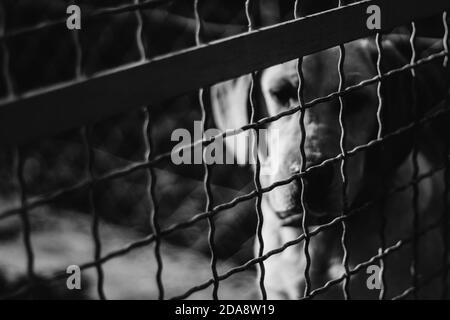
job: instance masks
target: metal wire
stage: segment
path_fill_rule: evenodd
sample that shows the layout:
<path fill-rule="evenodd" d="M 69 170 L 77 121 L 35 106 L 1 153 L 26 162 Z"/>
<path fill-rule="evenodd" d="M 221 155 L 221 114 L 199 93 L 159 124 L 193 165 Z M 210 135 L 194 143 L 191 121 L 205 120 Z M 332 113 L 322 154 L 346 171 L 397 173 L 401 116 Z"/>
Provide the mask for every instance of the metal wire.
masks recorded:
<path fill-rule="evenodd" d="M 150 226 L 152 231 L 155 236 L 154 256 L 157 263 L 157 269 L 155 277 L 158 290 L 158 300 L 164 300 L 164 286 L 162 278 L 163 266 L 163 262 L 161 254 L 161 240 L 159 236 L 160 230 L 158 211 L 159 207 L 156 200 L 155 189 L 157 178 L 153 166 L 149 166 L 146 172 L 146 189 L 149 202 L 149 206 L 151 210 L 149 217 Z M 150 107 L 144 107 L 143 109 L 144 119 L 142 128 L 142 132 L 145 150 L 144 153 L 145 161 L 150 161 L 152 154 L 152 141 L 150 117 L 151 113 Z M 140 59 L 142 61 L 148 60 L 144 30 L 144 18 L 140 7 L 136 12 L 137 27 L 136 30 L 136 41 Z M 139 5 L 142 0 L 135 0 L 135 5 Z"/>
<path fill-rule="evenodd" d="M 254 135 L 252 140 L 253 146 L 253 160 L 255 161 L 254 180 L 255 189 L 257 196 L 255 203 L 255 208 L 257 215 L 257 223 L 256 234 L 259 246 L 258 251 L 258 257 L 262 256 L 264 252 L 264 241 L 262 233 L 264 219 L 261 207 L 262 200 L 260 176 L 261 169 L 261 165 L 258 154 L 259 139 L 259 135 L 257 130 L 255 128 Z M 259 265 L 259 284 L 262 300 L 267 300 L 267 295 L 264 282 L 265 280 L 265 271 L 264 262 L 260 262 Z M 256 114 L 255 101 L 254 93 L 255 73 L 252 73 L 252 79 L 250 88 L 251 122 L 255 119 Z"/>
<path fill-rule="evenodd" d="M 383 135 L 383 120 L 382 122 L 383 111 L 382 81 L 379 81 L 377 85 L 377 94 L 378 102 L 377 115 L 376 113 L 378 126 L 377 138 L 381 139 Z M 386 224 L 386 219 L 384 207 L 385 203 L 384 202 L 381 204 L 380 217 L 380 251 L 383 252 L 385 248 L 386 244 L 385 234 Z M 377 67 L 377 75 L 380 76 L 382 75 L 382 68 L 383 48 L 382 35 L 379 31 L 376 36 L 377 58 L 376 69 Z M 380 266 L 380 273 L 381 287 L 379 295 L 379 299 L 382 300 L 384 299 L 386 290 L 385 271 L 385 261 L 383 257 L 379 260 Z M 383 190 L 385 187 L 385 178 L 382 172 L 381 177 L 381 183 Z M 384 173 L 385 169 L 384 161 L 382 161 L 381 168 Z M 380 146 L 381 154 L 383 154 L 384 146 Z"/>
<path fill-rule="evenodd" d="M 450 237 L 449 230 L 450 210 L 449 206 L 450 192 L 450 159 L 448 155 L 450 151 L 450 142 L 445 140 L 445 149 L 443 161 L 446 166 L 444 175 L 443 176 L 444 181 L 443 204 L 443 213 L 442 211 L 443 221 L 442 233 L 443 241 L 443 253 L 442 262 L 443 266 L 447 265 L 449 262 L 448 258 L 450 253 L 449 242 Z M 444 59 L 443 64 L 444 71 L 450 72 L 450 66 L 448 62 L 449 55 L 450 53 L 448 45 L 449 41 L 449 26 L 447 17 L 448 13 L 444 11 L 442 16 L 444 32 L 443 39 L 442 38 L 444 50 L 447 54 Z M 447 267 L 442 274 L 442 299 L 447 299 L 449 288 L 448 281 L 449 283 L 449 271 Z M 447 106 L 450 105 L 450 94 L 447 89 L 450 87 L 450 80 L 446 77 L 446 85 L 445 87 L 447 91 L 446 97 L 446 102 Z"/>
<path fill-rule="evenodd" d="M 254 30 L 255 23 L 254 21 L 254 17 L 252 13 L 252 12 L 254 8 L 254 4 L 252 0 L 246 0 L 245 3 L 245 12 L 248 25 L 248 30 L 249 32 L 253 30 Z"/>
<path fill-rule="evenodd" d="M 377 115 L 376 113 L 378 127 L 377 138 L 381 138 L 383 134 L 383 125 L 382 116 L 383 108 L 382 85 L 382 81 L 379 81 L 377 85 L 377 94 L 378 102 Z M 380 76 L 382 75 L 382 63 L 383 49 L 382 34 L 378 32 L 376 36 L 376 41 L 375 39 L 377 50 L 377 61 L 376 65 L 377 71 L 377 75 Z"/>
<path fill-rule="evenodd" d="M 94 259 L 97 260 L 101 258 L 101 237 L 99 231 L 99 218 L 95 203 L 94 186 L 93 183 L 88 189 L 88 199 L 89 211 L 92 216 L 92 235 L 94 243 Z M 94 172 L 95 156 L 91 140 L 92 128 L 88 127 L 83 127 L 81 130 L 81 134 L 86 154 L 87 176 L 88 180 L 93 181 L 94 177 Z M 71 31 L 73 41 L 75 49 L 75 75 L 76 79 L 80 79 L 84 77 L 82 64 L 83 62 L 83 54 L 79 31 L 75 29 Z M 97 277 L 97 292 L 100 299 L 105 301 L 106 297 L 104 291 L 104 275 L 102 265 L 96 265 Z M 76 0 L 72 0 L 72 4 L 76 4 Z"/>
<path fill-rule="evenodd" d="M 412 245 L 413 251 L 413 255 L 411 268 L 411 272 L 413 287 L 417 287 L 419 274 L 418 275 L 419 259 L 419 239 L 414 239 Z M 416 233 L 419 228 L 420 223 L 419 218 L 419 188 L 416 184 L 413 188 L 412 204 L 413 206 L 413 232 Z M 411 69 L 412 81 L 412 104 L 413 116 L 416 122 L 419 115 L 416 92 L 417 88 L 416 73 L 414 68 Z M 413 130 L 413 141 L 414 141 L 412 154 L 413 176 L 413 180 L 419 173 L 418 155 L 417 136 L 417 130 Z M 417 54 L 415 45 L 417 29 L 414 21 L 411 24 L 411 32 L 410 43 L 412 54 L 411 63 L 415 62 Z M 418 292 L 417 289 L 414 293 L 414 299 L 418 299 Z"/>
<path fill-rule="evenodd" d="M 35 282 L 36 277 L 35 270 L 35 258 L 31 238 L 31 226 L 29 218 L 29 211 L 27 208 L 27 192 L 24 174 L 24 169 L 25 157 L 21 148 L 17 147 L 15 150 L 15 157 L 16 173 L 18 185 L 18 189 L 20 200 L 20 217 L 22 224 L 23 241 L 27 260 L 26 267 L 28 280 L 32 286 Z M 2 54 L 3 58 L 2 62 L 3 76 L 6 87 L 6 92 L 7 98 L 13 98 L 15 95 L 13 84 L 13 82 L 10 71 L 9 51 L 6 43 L 4 41 L 1 46 Z M 4 34 L 6 27 L 6 14 L 3 5 L 0 3 L 0 35 Z"/>
<path fill-rule="evenodd" d="M 94 242 L 94 259 L 97 260 L 101 259 L 102 248 L 101 241 L 101 237 L 99 231 L 99 216 L 95 206 L 94 185 L 92 185 L 88 190 L 88 195 L 89 211 L 92 216 L 92 224 L 91 229 Z M 86 161 L 88 169 L 87 175 L 89 179 L 94 179 L 94 164 L 95 160 L 94 153 L 91 142 L 91 133 L 92 129 L 85 126 L 82 130 L 83 144 L 85 145 L 86 155 Z M 102 264 L 98 264 L 95 266 L 97 274 L 97 291 L 98 295 L 101 300 L 107 300 L 104 292 L 104 275 L 103 271 Z"/>
<path fill-rule="evenodd" d="M 341 131 L 340 146 L 340 150 L 342 155 L 341 168 L 340 167 L 342 182 L 342 214 L 344 217 L 347 213 L 348 207 L 347 191 L 348 187 L 346 153 L 346 125 L 344 117 L 345 111 L 345 105 L 343 96 L 339 96 L 339 101 L 340 108 L 339 117 L 339 123 Z M 345 220 L 342 220 L 342 228 L 341 245 L 343 253 L 342 263 L 345 273 L 345 279 L 343 285 L 343 289 L 344 297 L 346 300 L 350 299 L 350 293 L 349 288 L 350 278 L 348 262 L 347 237 L 347 226 Z M 345 80 L 344 66 L 345 62 L 345 47 L 343 44 L 339 46 L 339 52 L 340 52 L 338 65 L 339 83 L 339 87 L 338 91 L 344 90 Z M 339 0 L 339 7 L 342 7 L 342 1 Z"/>
<path fill-rule="evenodd" d="M 311 259 L 309 251 L 309 244 L 310 242 L 307 225 L 307 214 L 308 216 L 307 208 L 305 204 L 305 195 L 307 186 L 303 177 L 299 180 L 301 184 L 300 201 L 303 214 L 302 219 L 302 223 L 301 227 L 305 237 L 304 245 L 303 249 L 305 257 L 305 266 L 304 275 L 305 283 L 304 296 L 307 296 L 309 294 L 311 286 L 311 280 L 309 275 L 311 266 Z M 300 145 L 301 165 L 300 172 L 306 172 L 306 161 L 305 144 L 306 140 L 305 117 L 306 110 L 302 108 L 300 115 L 300 132 L 301 136 L 300 141 Z M 303 58 L 299 58 L 297 66 L 297 72 L 299 80 L 298 97 L 300 105 L 304 104 L 304 79 L 302 70 L 302 66 Z"/>
<path fill-rule="evenodd" d="M 75 79 L 82 79 L 83 77 L 82 67 L 83 61 L 83 54 L 80 36 L 79 30 L 75 29 L 71 31 L 72 39 L 75 49 Z M 77 1 L 73 0 L 71 4 L 75 4 L 76 2 Z"/>
<path fill-rule="evenodd" d="M 142 10 L 143 9 L 139 8 L 135 11 L 136 22 L 137 20 L 136 37 L 136 42 L 139 55 L 141 61 L 145 61 L 147 57 L 146 48 L 145 49 L 144 28 L 144 19 L 143 15 Z M 140 5 L 141 1 L 142 0 L 134 0 L 134 4 L 138 6 Z"/>
<path fill-rule="evenodd" d="M 448 16 L 448 12 L 444 10 L 442 19 L 443 19 L 444 32 L 443 41 L 444 53 L 445 51 L 446 55 L 444 58 L 444 68 L 449 66 L 448 65 L 449 57 L 450 53 L 449 48 L 449 33 L 450 33 L 449 29 Z"/>
<path fill-rule="evenodd" d="M 264 241 L 262 233 L 264 219 L 261 207 L 262 198 L 261 189 L 261 183 L 260 179 L 261 165 L 258 152 L 259 148 L 259 137 L 258 130 L 254 128 L 253 132 L 252 147 L 252 156 L 255 164 L 253 181 L 257 195 L 255 202 L 255 208 L 257 216 L 257 222 L 256 235 L 258 243 L 258 258 L 264 255 Z M 249 91 L 250 100 L 249 98 L 251 108 L 250 123 L 254 123 L 256 116 L 256 109 L 255 92 L 254 88 L 256 81 L 256 72 L 251 72 L 250 93 Z M 265 268 L 264 263 L 262 260 L 259 264 L 259 287 L 262 300 L 267 300 L 267 295 L 264 282 L 265 280 Z M 252 31 L 254 28 L 254 22 L 253 15 L 254 3 L 250 0 L 246 0 L 245 5 L 245 11 L 248 23 L 248 32 Z"/>
<path fill-rule="evenodd" d="M 215 233 L 216 229 L 214 219 L 212 216 L 207 217 L 209 228 L 208 240 L 211 257 L 211 271 L 213 276 L 214 282 L 212 296 L 213 300 L 218 300 L 218 296 L 219 282 L 217 268 L 217 260 L 215 240 Z M 203 184 L 206 201 L 205 210 L 208 211 L 212 210 L 213 198 L 210 181 L 212 168 L 207 164 L 206 153 L 207 149 L 204 147 L 203 154 L 204 176 Z M 196 24 L 196 29 L 195 40 L 197 45 L 201 45 L 202 41 L 203 21 L 200 16 L 199 9 L 199 4 L 200 0 L 194 0 L 194 9 Z M 205 106 L 205 92 L 203 88 L 199 90 L 199 103 L 201 108 L 202 120 L 201 118 L 202 128 L 202 138 L 207 129 L 208 113 Z"/>
<path fill-rule="evenodd" d="M 304 178 L 300 178 L 300 185 L 301 189 L 300 196 L 300 203 L 303 214 L 302 219 L 301 226 L 305 239 L 303 243 L 303 250 L 305 257 L 305 264 L 304 277 L 305 281 L 304 296 L 309 295 L 311 286 L 310 272 L 311 264 L 311 259 L 309 251 L 309 245 L 310 241 L 309 236 L 309 232 L 307 226 L 307 209 L 305 203 L 306 184 Z M 300 158 L 301 163 L 300 172 L 306 172 L 306 159 L 305 146 L 306 140 L 305 117 L 306 111 L 304 107 L 304 77 L 302 68 L 303 62 L 303 57 L 300 57 L 297 61 L 297 75 L 299 82 L 297 94 L 300 108 L 300 117 L 299 121 L 300 129 Z M 295 19 L 299 18 L 299 0 L 296 0 L 294 6 L 294 17 Z"/>
<path fill-rule="evenodd" d="M 154 235 L 154 240 L 155 244 L 154 249 L 154 254 L 157 264 L 156 281 L 158 288 L 158 299 L 163 301 L 165 292 L 162 278 L 163 266 L 163 262 L 161 254 L 161 244 L 159 218 L 158 212 L 159 207 L 155 195 L 155 188 L 157 181 L 156 175 L 153 167 L 149 167 L 147 171 L 147 192 L 152 210 L 150 217 L 150 223 L 152 231 Z M 148 107 L 144 109 L 145 115 L 143 127 L 143 131 L 145 148 L 145 156 L 147 160 L 151 158 L 152 148 L 151 130 L 150 121 L 150 108 Z"/>
<path fill-rule="evenodd" d="M 99 226 L 100 222 L 98 213 L 96 209 L 95 201 L 94 188 L 93 183 L 88 189 L 88 197 L 89 211 L 92 216 L 92 226 L 91 226 L 94 243 L 94 259 L 96 260 L 101 259 L 102 248 L 100 232 L 99 231 Z M 91 134 L 92 128 L 84 127 L 82 130 L 83 143 L 85 146 L 87 169 L 88 167 L 88 178 L 93 180 L 94 174 L 94 169 L 95 157 L 94 150 L 92 146 Z M 104 291 L 104 275 L 102 265 L 96 265 L 97 277 L 97 291 L 100 299 L 105 301 L 106 297 Z"/>
<path fill-rule="evenodd" d="M 19 186 L 20 202 L 23 209 L 20 211 L 20 216 L 22 223 L 23 240 L 25 248 L 27 260 L 27 272 L 28 280 L 33 284 L 35 280 L 36 276 L 34 268 L 35 257 L 32 244 L 31 237 L 31 226 L 29 218 L 29 212 L 26 208 L 27 198 L 27 193 L 25 180 L 24 173 L 24 169 L 25 157 L 22 152 L 20 148 L 16 148 L 16 167 L 18 186 Z"/>

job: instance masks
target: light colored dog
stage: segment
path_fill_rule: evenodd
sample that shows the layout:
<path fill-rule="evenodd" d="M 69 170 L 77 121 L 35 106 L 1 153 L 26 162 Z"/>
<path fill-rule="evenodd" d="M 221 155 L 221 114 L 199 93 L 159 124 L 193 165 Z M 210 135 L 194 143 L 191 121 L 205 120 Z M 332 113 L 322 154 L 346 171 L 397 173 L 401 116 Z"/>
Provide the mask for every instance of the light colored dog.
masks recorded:
<path fill-rule="evenodd" d="M 449 119 L 444 117 L 420 129 L 416 140 L 412 130 L 388 140 L 381 146 L 374 147 L 346 159 L 348 186 L 346 192 L 350 211 L 373 199 L 383 199 L 357 213 L 347 220 L 348 265 L 350 269 L 378 254 L 381 246 L 382 215 L 386 219 L 384 230 L 386 247 L 394 245 L 398 241 L 414 235 L 413 186 L 386 198 L 380 196 L 389 189 L 409 183 L 415 175 L 412 157 L 413 142 L 417 140 L 419 174 L 423 174 L 444 163 L 444 135 L 450 136 L 442 124 Z M 415 89 L 410 71 L 401 72 L 384 80 L 382 87 L 383 105 L 383 135 L 387 134 L 414 121 L 414 107 L 419 117 L 425 115 L 446 97 L 448 76 L 443 67 L 443 58 L 417 68 Z M 262 208 L 264 217 L 263 234 L 265 253 L 301 236 L 302 211 L 300 200 L 301 184 L 296 180 L 263 195 Z M 342 214 L 343 195 L 340 165 L 338 161 L 310 171 L 305 178 L 305 192 L 306 220 L 310 231 Z M 339 100 L 337 98 L 307 109 L 304 120 L 306 133 L 306 168 L 340 154 Z M 298 105 L 298 89 L 297 61 L 290 61 L 267 69 L 260 73 L 255 84 L 258 117 L 272 116 Z M 268 297 L 297 299 L 304 295 L 306 259 L 302 243 L 288 248 L 280 254 L 271 257 L 265 262 Z M 377 114 L 378 104 L 377 85 L 373 84 L 344 95 L 346 133 L 345 149 L 349 150 L 375 139 L 378 131 Z M 271 129 L 277 129 L 280 136 L 277 154 L 271 153 L 261 160 L 263 165 L 278 163 L 271 176 L 261 176 L 263 187 L 287 178 L 299 171 L 301 165 L 300 144 L 300 111 L 268 124 L 269 136 L 265 142 L 271 147 Z M 309 248 L 312 263 L 309 272 L 313 289 L 323 286 L 327 281 L 340 277 L 344 272 L 341 242 L 342 224 L 338 223 L 311 237 Z M 238 128 L 248 123 L 250 76 L 245 76 L 213 86 L 211 91 L 213 112 L 217 126 L 222 130 Z M 306 102 L 337 91 L 339 82 L 338 65 L 340 48 L 332 48 L 304 58 L 302 69 L 305 81 L 304 97 Z M 374 39 L 364 39 L 345 44 L 346 52 L 344 70 L 346 87 L 377 76 L 376 65 L 378 54 Z M 411 274 L 413 246 L 409 242 L 384 258 L 385 298 L 396 296 L 414 284 Z M 443 213 L 444 193 L 444 171 L 440 171 L 418 183 L 419 231 L 438 220 Z M 417 273 L 419 281 L 443 267 L 443 247 L 442 228 L 436 228 L 420 238 Z M 394 36 L 384 37 L 382 67 L 383 73 L 410 63 L 411 50 L 408 37 Z M 379 290 L 370 290 L 367 285 L 368 273 L 364 269 L 350 278 L 349 289 L 352 298 L 378 298 Z M 443 49 L 438 39 L 417 39 L 417 60 Z M 419 298 L 440 298 L 443 286 L 442 277 L 437 277 L 419 290 Z M 343 298 L 342 283 L 331 287 L 318 298 Z M 237 142 L 226 146 L 238 157 L 246 157 L 245 148 Z"/>

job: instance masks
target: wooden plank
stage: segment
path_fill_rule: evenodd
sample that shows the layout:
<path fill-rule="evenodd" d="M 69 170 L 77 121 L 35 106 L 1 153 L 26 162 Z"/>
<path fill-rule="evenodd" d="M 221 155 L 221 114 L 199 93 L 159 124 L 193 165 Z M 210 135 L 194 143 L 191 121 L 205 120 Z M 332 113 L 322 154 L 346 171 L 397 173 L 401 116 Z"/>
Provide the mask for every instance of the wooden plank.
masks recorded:
<path fill-rule="evenodd" d="M 283 23 L 256 31 L 221 40 L 205 45 L 158 58 L 143 64 L 131 66 L 99 75 L 83 81 L 69 83 L 45 90 L 32 93 L 17 100 L 9 101 L 0 101 L 0 143 L 23 143 L 38 138 L 99 121 L 109 116 L 143 106 L 158 104 L 169 98 L 175 97 L 212 84 L 273 65 L 373 34 L 366 26 L 367 6 L 375 4 L 381 7 L 383 30 L 388 30 L 416 19 L 428 17 L 450 8 L 450 1 L 446 0 L 425 1 L 421 0 L 366 0 L 344 7 L 335 9 L 301 19 Z"/>

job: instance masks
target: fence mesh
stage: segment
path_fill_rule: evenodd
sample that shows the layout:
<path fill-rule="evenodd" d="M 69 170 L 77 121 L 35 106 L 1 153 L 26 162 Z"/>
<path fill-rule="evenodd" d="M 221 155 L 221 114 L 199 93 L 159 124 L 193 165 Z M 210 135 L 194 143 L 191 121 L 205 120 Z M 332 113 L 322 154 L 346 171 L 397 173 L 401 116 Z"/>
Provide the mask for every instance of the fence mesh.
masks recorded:
<path fill-rule="evenodd" d="M 411 270 L 412 281 L 410 287 L 393 299 L 400 299 L 412 296 L 418 299 L 418 290 L 434 279 L 441 277 L 444 284 L 448 282 L 449 263 L 448 258 L 449 206 L 448 199 L 450 192 L 449 146 L 445 151 L 445 164 L 426 173 L 419 173 L 418 147 L 413 147 L 413 175 L 408 183 L 385 191 L 381 196 L 370 200 L 357 208 L 350 208 L 348 197 L 348 159 L 362 152 L 381 146 L 386 142 L 402 135 L 413 133 L 413 140 L 417 140 L 418 129 L 450 112 L 450 98 L 439 108 L 423 117 L 419 117 L 416 94 L 418 90 L 414 71 L 420 66 L 443 59 L 443 68 L 448 68 L 449 50 L 449 29 L 447 12 L 442 12 L 442 40 L 443 50 L 420 59 L 416 55 L 416 24 L 411 22 L 410 44 L 412 56 L 410 62 L 397 69 L 383 70 L 383 35 L 380 31 L 376 35 L 377 55 L 376 76 L 354 85 L 347 86 L 344 66 L 346 51 L 344 44 L 339 45 L 340 55 L 338 65 L 339 83 L 338 90 L 328 95 L 306 102 L 304 96 L 305 79 L 302 71 L 303 57 L 298 58 L 297 73 L 299 84 L 297 91 L 298 105 L 276 115 L 257 119 L 255 84 L 258 72 L 251 73 L 250 101 L 251 113 L 249 123 L 240 128 L 226 131 L 210 138 L 204 138 L 174 151 L 158 154 L 154 153 L 151 134 L 152 120 L 152 106 L 142 106 L 144 117 L 141 130 L 145 147 L 145 159 L 101 175 L 96 174 L 94 167 L 96 161 L 92 139 L 92 128 L 89 124 L 81 129 L 86 158 L 86 174 L 84 179 L 71 186 L 40 196 L 29 197 L 24 176 L 24 155 L 20 146 L 16 151 L 16 175 L 19 185 L 20 205 L 0 212 L 0 222 L 12 216 L 20 215 L 23 231 L 23 242 L 26 250 L 28 283 L 7 294 L 4 298 L 14 297 L 40 281 L 54 281 L 68 277 L 64 270 L 45 280 L 37 278 L 34 263 L 35 257 L 28 213 L 33 209 L 47 205 L 79 190 L 87 190 L 89 199 L 89 210 L 92 217 L 91 229 L 94 248 L 93 260 L 80 266 L 81 270 L 95 268 L 97 275 L 97 291 L 100 299 L 105 299 L 103 263 L 128 254 L 136 249 L 154 244 L 154 256 L 157 263 L 156 280 L 159 300 L 167 298 L 163 281 L 164 263 L 161 254 L 161 243 L 163 238 L 203 221 L 208 221 L 208 244 L 211 258 L 210 262 L 211 278 L 171 299 L 186 299 L 194 293 L 212 286 L 212 299 L 219 299 L 220 283 L 235 274 L 257 265 L 259 290 L 262 299 L 267 299 L 265 284 L 265 261 L 289 248 L 302 243 L 306 264 L 304 272 L 305 288 L 302 299 L 310 299 L 324 293 L 334 286 L 341 285 L 345 299 L 351 299 L 349 283 L 352 276 L 374 263 L 380 263 L 382 287 L 379 296 L 382 300 L 389 285 L 385 279 L 385 258 L 410 243 L 414 249 Z M 211 184 L 212 166 L 205 163 L 203 167 L 204 172 L 203 187 L 206 200 L 203 211 L 163 229 L 159 223 L 158 205 L 155 194 L 156 176 L 154 169 L 156 164 L 183 150 L 187 150 L 200 145 L 206 146 L 217 140 L 236 135 L 246 130 L 253 134 L 252 156 L 256 164 L 253 179 L 254 190 L 229 201 L 214 206 Z M 304 178 L 313 171 L 335 163 L 339 164 L 343 186 L 342 197 L 343 208 L 340 216 L 327 223 L 308 230 L 308 215 L 304 214 L 301 222 L 302 234 L 294 240 L 285 243 L 282 247 L 266 252 L 262 230 L 264 222 L 261 205 L 263 195 L 281 186 L 297 181 L 301 183 L 301 207 L 306 213 L 305 194 L 307 187 Z M 113 252 L 103 252 L 99 229 L 99 216 L 96 209 L 95 196 L 96 189 L 101 183 L 133 174 L 138 171 L 145 171 L 147 199 L 152 209 L 148 216 L 152 233 Z M 383 212 L 380 230 L 381 245 L 378 254 L 352 268 L 348 264 L 349 254 L 347 232 L 347 221 L 380 200 L 388 198 L 407 189 L 413 189 L 413 234 L 390 245 L 386 239 L 386 218 Z M 258 130 L 270 123 L 297 113 L 300 114 L 300 126 L 301 136 L 299 146 L 302 161 L 300 171 L 283 180 L 263 188 L 260 179 L 261 166 L 258 154 Z M 252 198 L 255 202 L 257 253 L 254 258 L 239 266 L 220 274 L 217 267 L 216 240 L 216 215 Z M 306 139 L 305 118 L 306 110 L 334 99 L 339 100 L 340 154 L 306 169 L 305 143 Z M 346 107 L 345 96 L 354 91 L 375 84 L 377 87 L 377 137 L 366 144 L 347 150 L 345 146 L 347 125 L 344 115 Z M 310 240 L 325 230 L 341 225 L 341 239 L 343 275 L 328 282 L 323 287 L 312 289 L 310 276 L 311 268 Z M 405 72 L 411 72 L 413 81 L 411 96 L 413 100 L 413 110 L 416 116 L 414 122 L 386 134 L 382 119 L 384 103 L 382 92 L 383 80 Z M 419 183 L 443 170 L 445 178 L 442 215 L 439 220 L 422 228 L 419 219 Z M 148 61 L 150 56 L 144 32 L 145 22 L 142 12 L 172 2 L 155 0 L 147 1 L 134 0 L 132 4 L 95 10 L 83 19 L 87 21 L 126 12 L 134 13 L 136 21 L 135 39 L 141 61 Z M 9 64 L 8 40 L 23 35 L 66 24 L 66 18 L 40 22 L 35 26 L 6 31 L 5 25 L 0 26 L 0 38 L 2 53 L 3 76 L 8 99 L 21 99 L 15 92 Z M 442 268 L 429 276 L 419 278 L 417 271 L 419 262 L 419 246 L 421 237 L 439 228 L 443 231 L 443 245 Z M 76 56 L 75 73 L 77 80 L 81 81 L 89 76 L 83 72 L 83 50 L 78 31 L 73 31 L 72 36 Z M 193 12 L 195 21 L 195 44 L 200 47 L 204 42 L 205 24 L 200 13 L 201 0 L 194 0 Z M 211 115 L 207 106 L 208 87 L 198 91 L 198 103 L 201 112 L 202 136 L 207 129 Z M 256 5 L 254 1 L 246 0 L 244 6 L 249 31 L 255 30 Z M 295 19 L 300 19 L 301 1 L 296 0 L 293 9 Z M 448 286 L 444 285 L 442 299 L 448 297 Z M 346 6 L 343 2 L 339 0 L 339 6 Z"/>

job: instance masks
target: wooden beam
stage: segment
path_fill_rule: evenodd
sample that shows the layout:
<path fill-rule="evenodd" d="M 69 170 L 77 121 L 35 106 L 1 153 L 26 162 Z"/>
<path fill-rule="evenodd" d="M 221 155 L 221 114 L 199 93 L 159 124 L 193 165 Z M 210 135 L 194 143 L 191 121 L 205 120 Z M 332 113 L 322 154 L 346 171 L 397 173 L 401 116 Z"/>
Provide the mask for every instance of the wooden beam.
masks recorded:
<path fill-rule="evenodd" d="M 148 62 L 129 66 L 95 76 L 86 80 L 62 84 L 56 87 L 34 92 L 10 101 L 0 101 L 0 143 L 13 144 L 27 142 L 38 138 L 96 122 L 113 115 L 146 105 L 155 105 L 169 99 L 218 82 L 319 51 L 337 45 L 374 34 L 374 30 L 368 30 L 366 26 L 367 7 L 374 4 L 380 6 L 382 17 L 382 28 L 386 31 L 414 20 L 429 17 L 450 8 L 450 0 L 366 0 L 344 7 L 335 9 L 297 20 L 290 21 L 248 33 L 213 42 L 209 44 L 156 58 Z"/>

